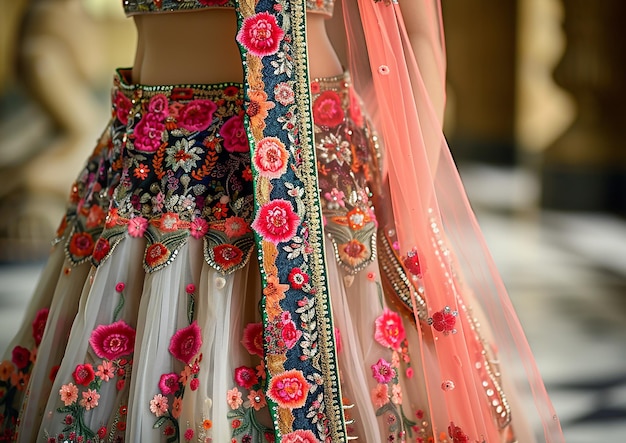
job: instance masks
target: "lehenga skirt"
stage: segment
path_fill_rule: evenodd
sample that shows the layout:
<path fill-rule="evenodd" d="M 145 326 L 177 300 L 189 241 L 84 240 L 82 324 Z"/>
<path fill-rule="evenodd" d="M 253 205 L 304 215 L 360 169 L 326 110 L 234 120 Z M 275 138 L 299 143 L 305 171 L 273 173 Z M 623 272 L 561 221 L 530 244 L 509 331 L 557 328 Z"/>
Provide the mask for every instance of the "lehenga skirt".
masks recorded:
<path fill-rule="evenodd" d="M 294 346 L 303 333 L 289 313 L 263 334 L 260 304 L 262 292 L 252 228 L 254 205 L 251 163 L 244 125 L 244 112 L 251 118 L 267 104 L 260 100 L 244 111 L 241 84 L 155 87 L 129 85 L 122 70 L 114 78 L 111 121 L 70 191 L 70 204 L 23 325 L 0 366 L 0 427 L 4 440 L 63 442 L 273 442 L 274 431 L 266 400 L 263 345 Z M 401 441 L 454 441 L 447 433 L 449 422 L 437 423 L 436 405 L 428 404 L 423 374 L 430 350 L 421 348 L 413 313 L 403 309 L 398 297 L 398 282 L 388 281 L 393 264 L 393 239 L 381 240 L 373 202 L 380 192 L 378 141 L 346 76 L 316 80 L 311 84 L 320 192 L 324 218 L 329 281 L 343 394 L 349 433 L 364 442 Z M 309 285 L 308 275 L 293 267 L 286 282 L 295 289 Z M 282 152 L 268 143 L 263 167 L 270 170 Z M 275 89 L 276 100 L 287 105 L 294 100 L 291 90 Z M 294 257 L 307 245 L 294 239 L 292 246 Z"/>

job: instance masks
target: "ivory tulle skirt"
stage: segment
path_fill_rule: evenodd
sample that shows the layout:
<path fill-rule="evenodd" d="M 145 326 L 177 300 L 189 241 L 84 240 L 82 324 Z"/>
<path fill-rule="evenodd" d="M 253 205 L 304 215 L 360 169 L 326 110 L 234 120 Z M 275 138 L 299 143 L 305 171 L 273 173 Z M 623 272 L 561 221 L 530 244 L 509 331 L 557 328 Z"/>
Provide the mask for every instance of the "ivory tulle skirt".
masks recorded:
<path fill-rule="evenodd" d="M 143 87 L 126 84 L 122 71 L 115 78 L 111 121 L 72 189 L 68 210 L 23 325 L 0 366 L 0 426 L 5 440 L 64 442 L 274 442 L 274 431 L 267 404 L 267 395 L 296 396 L 299 380 L 295 378 L 280 392 L 266 392 L 263 346 L 292 347 L 304 334 L 315 333 L 315 325 L 308 324 L 304 302 L 299 320 L 286 315 L 263 334 L 260 304 L 262 290 L 252 231 L 253 193 L 250 162 L 243 122 L 241 86 L 229 84 L 188 87 Z M 320 188 L 327 235 L 326 254 L 343 394 L 349 433 L 364 442 L 411 441 L 466 441 L 426 392 L 426 371 L 435 379 L 437 368 L 428 364 L 434 351 L 399 298 L 397 286 L 389 285 L 394 254 L 383 260 L 373 200 L 378 189 L 378 144 L 346 77 L 316 80 L 312 85 Z M 490 392 L 484 399 L 493 401 L 494 417 L 506 417 L 510 406 L 498 392 Z M 269 144 L 265 148 L 264 167 L 271 169 L 280 158 L 280 150 Z M 308 284 L 308 277 L 294 267 L 285 283 L 297 288 Z M 293 92 L 286 88 L 276 91 L 276 100 L 293 101 Z M 513 441 L 511 430 L 501 423 L 503 441 Z M 448 312 L 433 320 L 445 331 Z M 268 102 L 257 96 L 256 112 L 262 113 Z M 304 245 L 293 240 L 293 255 Z M 305 380 L 313 391 L 318 381 Z"/>

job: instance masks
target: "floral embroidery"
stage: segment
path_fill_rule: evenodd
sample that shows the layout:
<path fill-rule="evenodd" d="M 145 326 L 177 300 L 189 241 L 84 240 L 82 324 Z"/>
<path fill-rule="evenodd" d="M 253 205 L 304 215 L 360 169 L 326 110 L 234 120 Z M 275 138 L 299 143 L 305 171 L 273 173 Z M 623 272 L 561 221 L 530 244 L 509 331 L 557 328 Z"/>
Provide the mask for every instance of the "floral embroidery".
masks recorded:
<path fill-rule="evenodd" d="M 319 441 L 316 437 L 311 431 L 307 430 L 296 430 L 296 431 L 283 435 L 282 443 L 319 443 Z"/>
<path fill-rule="evenodd" d="M 265 12 L 261 12 L 252 16 L 245 18 L 241 28 L 237 36 L 237 41 L 241 44 L 252 54 L 259 57 L 270 55 L 276 53 L 284 34 L 284 32 L 278 24 L 274 16 Z"/>
<path fill-rule="evenodd" d="M 375 340 L 380 344 L 395 350 L 399 349 L 402 342 L 405 338 L 405 332 L 400 315 L 384 307 L 383 313 L 375 320 Z"/>
<path fill-rule="evenodd" d="M 188 365 L 192 359 L 198 352 L 202 344 L 201 331 L 195 320 L 192 324 L 177 331 L 171 339 L 169 349 L 170 353 L 176 358 Z"/>
<path fill-rule="evenodd" d="M 282 199 L 275 199 L 261 207 L 256 218 L 251 226 L 268 240 L 276 244 L 288 241 L 293 238 L 300 223 L 300 218 L 294 211 L 290 202 Z"/>
<path fill-rule="evenodd" d="M 271 399 L 277 403 L 279 407 L 290 409 L 300 408 L 304 405 L 310 386 L 304 377 L 301 371 L 295 370 L 288 370 L 272 378 L 268 387 L 267 394 Z"/>
<path fill-rule="evenodd" d="M 445 335 L 447 335 L 451 333 L 454 334 L 458 331 L 455 328 L 458 312 L 459 311 L 453 311 L 450 307 L 446 306 L 445 308 L 440 311 L 436 312 L 430 317 L 428 319 L 428 324 L 432 326 L 436 331 L 441 332 Z"/>
<path fill-rule="evenodd" d="M 122 356 L 132 354 L 134 350 L 135 330 L 122 320 L 109 325 L 99 325 L 92 333 L 89 342 L 97 356 L 109 360 L 114 360 Z"/>

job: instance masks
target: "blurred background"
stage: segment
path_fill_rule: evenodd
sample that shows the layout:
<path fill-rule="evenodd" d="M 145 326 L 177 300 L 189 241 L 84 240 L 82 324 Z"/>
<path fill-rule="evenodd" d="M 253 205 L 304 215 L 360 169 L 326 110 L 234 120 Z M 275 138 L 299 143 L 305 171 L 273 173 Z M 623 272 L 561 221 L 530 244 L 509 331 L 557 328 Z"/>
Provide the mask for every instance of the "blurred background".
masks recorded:
<path fill-rule="evenodd" d="M 626 173 L 626 41 L 622 29 L 626 24 L 625 0 L 494 0 L 444 1 L 449 83 L 446 133 L 478 218 L 523 324 L 570 443 L 622 442 L 626 433 Z M 135 38 L 132 22 L 124 18 L 118 0 L 0 0 L 0 197 L 0 354 L 16 329 L 45 260 L 71 184 L 108 117 L 108 96 L 114 67 L 131 65 Z"/>

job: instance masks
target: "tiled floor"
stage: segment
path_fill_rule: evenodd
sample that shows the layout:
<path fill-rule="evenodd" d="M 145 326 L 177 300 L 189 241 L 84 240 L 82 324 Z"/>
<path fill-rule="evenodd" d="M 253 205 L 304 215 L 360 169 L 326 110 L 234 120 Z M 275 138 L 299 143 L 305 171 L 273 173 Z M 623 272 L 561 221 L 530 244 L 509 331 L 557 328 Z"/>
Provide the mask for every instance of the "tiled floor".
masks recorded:
<path fill-rule="evenodd" d="M 612 216 L 597 214 L 534 213 L 527 208 L 534 195 L 534 187 L 526 175 L 487 174 L 483 171 L 468 170 L 464 176 L 486 237 L 525 329 L 555 406 L 560 416 L 568 443 L 626 442 L 626 221 Z M 15 266 L 7 265 L 0 267 L 0 354 L 4 351 L 19 322 L 42 265 L 42 263 Z M 497 190 L 507 189 L 508 195 L 496 195 Z"/>

